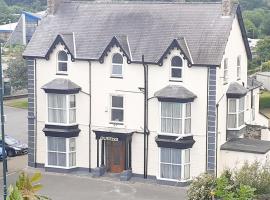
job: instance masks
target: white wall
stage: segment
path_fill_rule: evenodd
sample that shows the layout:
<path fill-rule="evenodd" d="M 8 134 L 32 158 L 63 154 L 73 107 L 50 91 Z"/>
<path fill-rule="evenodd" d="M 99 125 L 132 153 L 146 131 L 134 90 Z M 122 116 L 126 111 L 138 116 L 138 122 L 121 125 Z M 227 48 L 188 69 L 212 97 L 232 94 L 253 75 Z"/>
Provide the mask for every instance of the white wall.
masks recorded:
<path fill-rule="evenodd" d="M 220 154 L 222 157 L 222 159 L 220 163 L 220 167 L 222 170 L 231 169 L 238 169 L 242 167 L 245 162 L 252 163 L 255 161 L 260 161 L 258 162 L 265 163 L 268 159 L 270 154 L 269 153 L 269 152 L 265 154 L 258 154 L 242 152 L 230 151 L 225 150 L 221 150 Z"/>
<path fill-rule="evenodd" d="M 45 126 L 47 119 L 47 96 L 43 89 L 41 89 L 44 85 L 56 78 L 65 78 L 69 79 L 81 87 L 83 92 L 89 93 L 89 66 L 88 62 L 80 62 L 82 61 L 71 62 L 70 58 L 69 56 L 68 71 L 68 75 L 56 75 L 57 59 L 56 60 L 57 52 L 64 49 L 62 45 L 57 45 L 57 46 L 50 56 L 50 60 L 41 59 L 37 59 L 37 74 L 36 78 L 37 82 L 37 163 L 45 163 L 46 159 L 46 138 L 44 133 L 42 130 Z M 77 165 L 80 167 L 88 167 L 88 141 L 89 133 L 88 129 L 89 123 L 89 96 L 81 92 L 76 95 L 77 107 L 77 111 L 76 116 L 80 131 L 79 136 L 76 140 L 77 150 Z"/>

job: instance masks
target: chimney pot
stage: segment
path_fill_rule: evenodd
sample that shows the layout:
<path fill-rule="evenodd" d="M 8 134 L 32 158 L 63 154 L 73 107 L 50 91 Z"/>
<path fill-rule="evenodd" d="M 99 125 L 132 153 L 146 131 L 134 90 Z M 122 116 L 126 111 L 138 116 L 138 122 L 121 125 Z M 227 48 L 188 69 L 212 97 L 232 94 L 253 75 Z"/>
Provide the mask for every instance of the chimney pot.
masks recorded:
<path fill-rule="evenodd" d="M 55 14 L 56 10 L 57 10 L 60 3 L 64 1 L 65 0 L 47 0 L 47 12 L 50 16 L 51 15 Z"/>
<path fill-rule="evenodd" d="M 222 0 L 222 16 L 230 16 L 231 14 L 232 4 L 231 0 Z"/>

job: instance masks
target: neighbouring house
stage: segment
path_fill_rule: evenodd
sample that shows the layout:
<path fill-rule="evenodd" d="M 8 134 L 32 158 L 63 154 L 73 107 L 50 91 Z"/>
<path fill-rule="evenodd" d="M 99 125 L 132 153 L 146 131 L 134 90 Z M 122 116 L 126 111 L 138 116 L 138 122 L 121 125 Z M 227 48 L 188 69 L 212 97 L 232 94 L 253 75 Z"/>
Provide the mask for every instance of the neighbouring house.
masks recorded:
<path fill-rule="evenodd" d="M 0 43 L 5 43 L 8 39 L 14 30 L 17 25 L 17 23 L 10 23 L 8 24 L 0 25 Z"/>
<path fill-rule="evenodd" d="M 256 76 L 255 74 L 257 80 L 263 84 L 263 88 L 269 91 L 270 91 L 270 72 L 258 72 L 257 74 L 256 72 Z"/>
<path fill-rule="evenodd" d="M 7 47 L 10 45 L 27 45 L 36 29 L 36 28 L 39 24 L 40 21 L 45 14 L 45 11 L 34 13 L 27 12 L 23 11 L 15 27 L 12 32 L 11 32 L 9 37 L 6 41 L 5 47 L 6 46 Z"/>
<path fill-rule="evenodd" d="M 127 180 L 133 176 L 155 179 L 162 183 L 185 185 L 194 177 L 206 171 L 218 174 L 225 168 L 235 166 L 238 161 L 254 160 L 258 157 L 264 159 L 269 155 L 270 143 L 268 133 L 268 119 L 259 114 L 259 92 L 261 84 L 247 77 L 247 64 L 251 54 L 242 17 L 240 6 L 227 0 L 217 3 L 143 2 L 100 2 L 48 0 L 48 15 L 42 19 L 24 53 L 24 57 L 28 64 L 28 82 L 29 100 L 28 123 L 29 145 L 28 166 L 59 172 L 86 171 L 100 177 L 105 173 L 119 173 L 120 180 Z M 253 130 L 258 132 L 257 140 L 250 138 L 249 134 Z"/>

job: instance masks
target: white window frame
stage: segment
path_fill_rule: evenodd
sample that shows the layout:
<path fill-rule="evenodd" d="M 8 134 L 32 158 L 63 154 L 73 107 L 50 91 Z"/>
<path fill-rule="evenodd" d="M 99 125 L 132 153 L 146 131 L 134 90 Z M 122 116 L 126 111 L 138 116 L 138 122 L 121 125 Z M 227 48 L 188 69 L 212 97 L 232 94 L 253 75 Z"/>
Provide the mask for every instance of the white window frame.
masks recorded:
<path fill-rule="evenodd" d="M 112 59 L 111 72 L 111 77 L 122 78 L 123 78 L 123 69 L 124 59 L 123 55 L 122 55 L 119 53 L 114 53 L 111 58 Z M 122 56 L 122 62 L 123 60 L 122 64 L 117 63 L 113 63 L 113 59 L 114 55 L 115 55 L 118 54 Z M 121 69 L 122 73 L 120 74 L 113 74 L 113 70 L 114 66 L 117 66 L 115 65 L 120 66 L 121 66 Z"/>
<path fill-rule="evenodd" d="M 48 146 L 48 138 L 51 136 L 47 136 L 49 137 L 46 137 L 46 158 L 45 167 L 55 168 L 64 169 L 72 169 L 77 167 L 77 149 L 76 138 L 62 138 L 66 140 L 66 152 L 50 151 L 49 151 Z M 65 166 L 50 165 L 48 164 L 49 156 L 49 152 L 50 152 L 57 153 L 65 153 L 66 157 L 66 166 L 64 167 Z M 75 165 L 70 167 L 69 165 L 70 153 L 75 153 Z M 75 139 L 75 151 L 70 152 L 69 149 L 70 141 L 71 139 Z"/>
<path fill-rule="evenodd" d="M 240 54 L 237 58 L 237 79 L 240 80 L 241 78 L 241 58 Z"/>
<path fill-rule="evenodd" d="M 227 123 L 227 129 L 230 130 L 239 130 L 243 128 L 244 126 L 245 128 L 245 97 L 240 97 L 242 98 L 228 98 L 228 104 L 227 115 L 227 119 L 229 122 L 229 117 L 230 113 L 232 115 L 236 115 L 236 128 L 230 128 L 228 122 Z M 236 101 L 236 111 L 234 112 L 230 112 L 230 102 L 231 100 Z M 240 114 L 241 114 L 244 113 L 244 124 L 239 126 L 239 118 Z M 240 110 L 240 99 L 241 99 L 244 98 L 244 109 L 242 110 Z"/>
<path fill-rule="evenodd" d="M 182 131 L 181 129 L 182 134 L 173 133 L 163 132 L 162 131 L 162 118 L 170 118 L 172 117 L 163 117 L 161 116 L 162 110 L 162 104 L 163 102 L 160 102 L 159 115 L 159 119 L 160 123 L 159 129 L 160 135 L 177 136 L 181 138 L 182 137 L 192 136 L 192 109 L 191 102 L 185 103 L 178 103 L 176 104 L 181 104 L 182 108 L 182 113 L 181 113 L 182 118 L 172 118 L 173 119 L 181 119 L 182 121 Z M 186 119 L 191 119 L 190 128 L 190 133 L 185 133 L 185 123 Z M 186 117 L 186 105 L 189 104 L 190 104 L 191 111 L 190 116 L 191 117 Z M 176 103 L 174 102 L 164 102 L 166 103 Z"/>
<path fill-rule="evenodd" d="M 77 125 L 77 108 L 76 95 L 74 94 L 60 94 L 51 93 L 47 93 L 47 119 L 46 124 L 54 125 L 67 126 Z M 49 105 L 49 95 L 58 95 L 65 96 L 66 100 L 66 104 L 65 108 L 66 112 L 66 123 L 63 123 L 49 122 L 49 109 L 60 110 L 65 110 L 61 108 L 50 108 Z M 75 110 L 75 121 L 74 123 L 70 123 L 70 110 Z M 70 100 L 70 96 L 72 96 L 74 95 L 75 99 L 75 107 L 71 108 L 69 106 Z"/>
<path fill-rule="evenodd" d="M 110 97 L 110 112 L 109 112 L 110 114 L 109 119 L 111 124 L 116 124 L 123 125 L 125 120 L 125 112 L 124 114 L 125 110 L 124 112 L 125 105 L 124 107 L 125 102 L 124 101 L 124 96 L 119 94 L 111 94 Z M 113 121 L 112 118 L 112 109 L 124 110 L 123 111 L 123 121 Z M 120 97 L 122 97 L 123 99 L 123 108 L 115 107 L 112 106 L 112 98 L 113 96 Z"/>
<path fill-rule="evenodd" d="M 157 176 L 159 180 L 163 180 L 177 182 L 187 182 L 191 180 L 191 149 L 182 149 L 181 152 L 181 164 L 176 164 L 161 162 L 161 149 L 164 147 L 159 147 L 158 156 L 159 156 L 158 161 L 158 172 Z M 174 165 L 181 166 L 181 179 L 179 180 L 175 179 L 163 178 L 161 176 L 161 163 L 165 164 L 169 164 Z M 184 179 L 185 173 L 185 166 L 186 166 L 189 165 L 189 179 Z M 184 153 L 187 151 L 189 151 L 189 162 L 185 162 L 186 158 L 186 154 Z M 166 149 L 170 149 L 172 148 L 168 148 Z"/>
<path fill-rule="evenodd" d="M 229 62 L 228 58 L 225 58 L 223 64 L 224 62 L 224 71 L 223 72 L 224 84 L 227 84 L 228 82 L 228 74 L 229 76 L 228 72 L 229 74 L 228 68 Z"/>
<path fill-rule="evenodd" d="M 181 56 L 177 55 L 173 55 L 171 58 L 170 63 L 170 80 L 181 81 L 183 80 L 183 69 L 184 61 Z M 172 59 L 175 57 L 179 57 L 182 61 L 182 66 L 172 66 Z M 173 77 L 172 74 L 172 69 L 181 69 L 181 77 Z"/>
<path fill-rule="evenodd" d="M 62 50 L 60 50 L 57 54 L 57 71 L 56 69 L 58 75 L 59 74 L 64 74 L 64 75 L 68 74 L 68 68 L 69 57 L 66 51 Z M 61 52 L 65 52 L 67 56 L 67 61 L 60 61 L 59 58 L 59 53 Z M 63 71 L 59 70 L 59 63 L 66 63 L 67 65 L 67 70 L 65 71 Z"/>

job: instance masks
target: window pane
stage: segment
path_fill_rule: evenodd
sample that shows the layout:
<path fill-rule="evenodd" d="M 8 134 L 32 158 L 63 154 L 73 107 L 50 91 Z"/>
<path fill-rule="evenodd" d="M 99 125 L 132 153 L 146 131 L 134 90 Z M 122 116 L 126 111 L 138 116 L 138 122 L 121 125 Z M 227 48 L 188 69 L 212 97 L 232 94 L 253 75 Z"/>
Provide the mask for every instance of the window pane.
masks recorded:
<path fill-rule="evenodd" d="M 172 163 L 175 164 L 181 164 L 181 158 L 182 160 L 181 155 L 181 150 L 179 149 L 171 149 L 172 159 Z"/>
<path fill-rule="evenodd" d="M 171 179 L 180 180 L 181 178 L 181 166 L 179 165 L 172 165 L 172 175 Z"/>
<path fill-rule="evenodd" d="M 57 151 L 57 140 L 53 137 L 48 137 L 48 151 Z"/>
<path fill-rule="evenodd" d="M 76 104 L 75 95 L 70 95 L 69 98 L 69 107 L 71 108 L 75 108 L 76 106 Z"/>
<path fill-rule="evenodd" d="M 237 59 L 237 66 L 240 66 L 241 64 L 241 56 L 238 56 Z"/>
<path fill-rule="evenodd" d="M 71 138 L 69 142 L 69 150 L 70 152 L 75 151 L 76 151 L 76 144 L 75 140 L 76 142 L 75 138 Z"/>
<path fill-rule="evenodd" d="M 191 117 L 191 105 L 192 104 L 188 103 L 186 105 L 186 117 Z"/>
<path fill-rule="evenodd" d="M 236 99 L 229 99 L 229 113 L 235 113 L 236 111 Z"/>
<path fill-rule="evenodd" d="M 165 164 L 161 163 L 160 166 L 160 177 L 163 178 L 169 178 L 170 180 L 171 176 L 171 169 L 172 171 L 171 166 L 170 164 Z"/>
<path fill-rule="evenodd" d="M 53 94 L 48 94 L 48 106 L 51 108 L 58 108 L 65 109 L 66 107 L 66 97 L 65 95 Z"/>
<path fill-rule="evenodd" d="M 190 179 L 190 164 L 188 164 L 184 166 L 184 178 L 185 180 Z"/>
<path fill-rule="evenodd" d="M 167 128 L 166 123 L 166 118 L 161 118 L 161 132 L 166 132 Z"/>
<path fill-rule="evenodd" d="M 236 128 L 237 124 L 236 126 L 236 118 L 237 120 L 236 114 L 228 114 L 228 128 Z"/>
<path fill-rule="evenodd" d="M 122 75 L 122 65 L 115 65 L 115 63 L 112 67 L 112 75 Z"/>
<path fill-rule="evenodd" d="M 65 72 L 67 71 L 67 63 L 63 62 L 58 62 L 58 71 L 62 71 Z"/>
<path fill-rule="evenodd" d="M 171 66 L 182 67 L 182 59 L 178 56 L 176 56 L 172 58 L 171 62 Z"/>
<path fill-rule="evenodd" d="M 117 121 L 122 122 L 123 120 L 123 112 L 125 111 L 118 109 L 112 109 L 111 112 L 111 120 L 113 121 Z"/>
<path fill-rule="evenodd" d="M 178 103 L 173 103 L 172 106 L 173 118 L 181 118 L 182 116 L 182 104 Z"/>
<path fill-rule="evenodd" d="M 244 125 L 244 112 L 243 112 L 239 114 L 239 123 L 238 121 L 239 124 L 238 125 L 239 127 L 243 125 Z"/>
<path fill-rule="evenodd" d="M 56 154 L 58 155 L 58 166 L 66 167 L 66 154 L 64 153 L 60 153 Z"/>
<path fill-rule="evenodd" d="M 58 142 L 57 140 L 58 146 L 58 151 L 61 152 L 66 152 L 66 139 L 64 138 L 57 138 Z"/>
<path fill-rule="evenodd" d="M 182 132 L 182 120 L 178 119 L 173 119 L 173 125 L 172 130 L 173 128 L 172 133 L 181 134 Z"/>
<path fill-rule="evenodd" d="M 167 118 L 165 119 L 166 123 L 166 128 L 165 132 L 168 133 L 172 133 L 173 131 L 172 127 L 172 123 L 173 123 L 171 118 Z"/>
<path fill-rule="evenodd" d="M 169 163 L 171 163 L 171 149 L 167 148 L 160 148 L 161 153 L 160 162 Z"/>
<path fill-rule="evenodd" d="M 112 96 L 111 99 L 112 97 L 111 101 L 112 99 L 112 107 L 117 108 L 123 108 L 123 97 L 121 96 Z"/>
<path fill-rule="evenodd" d="M 67 123 L 67 119 L 66 112 L 65 110 L 55 109 L 49 109 L 48 112 L 48 121 L 54 123 Z"/>
<path fill-rule="evenodd" d="M 191 133 L 191 119 L 189 118 L 190 119 L 185 119 L 185 134 L 187 134 Z"/>
<path fill-rule="evenodd" d="M 176 78 L 181 78 L 182 76 L 182 69 L 180 68 L 172 68 L 171 71 L 171 77 Z"/>
<path fill-rule="evenodd" d="M 121 54 L 117 53 L 118 54 L 114 54 L 112 59 L 112 63 L 119 64 L 123 64 L 123 58 Z"/>
<path fill-rule="evenodd" d="M 240 97 L 239 104 L 239 111 L 244 111 L 245 104 L 245 100 L 243 96 L 241 99 Z"/>
<path fill-rule="evenodd" d="M 69 156 L 69 167 L 73 167 L 76 166 L 76 153 L 74 152 L 72 153 L 70 153 Z"/>
<path fill-rule="evenodd" d="M 228 59 L 226 59 L 228 58 L 224 59 L 224 69 L 225 71 L 228 67 Z"/>
<path fill-rule="evenodd" d="M 57 165 L 57 153 L 55 152 L 48 152 L 48 165 L 58 166 Z"/>
<path fill-rule="evenodd" d="M 162 102 L 161 105 L 161 116 L 164 117 L 172 117 L 172 103 L 164 102 Z"/>
<path fill-rule="evenodd" d="M 190 161 L 190 151 L 191 150 L 187 149 L 185 151 L 185 163 L 189 163 Z"/>
<path fill-rule="evenodd" d="M 70 109 L 69 112 L 69 123 L 75 123 L 76 121 L 76 109 Z"/>
<path fill-rule="evenodd" d="M 64 51 L 60 51 L 58 54 L 58 60 L 61 61 L 67 61 L 68 60 L 67 53 Z"/>

